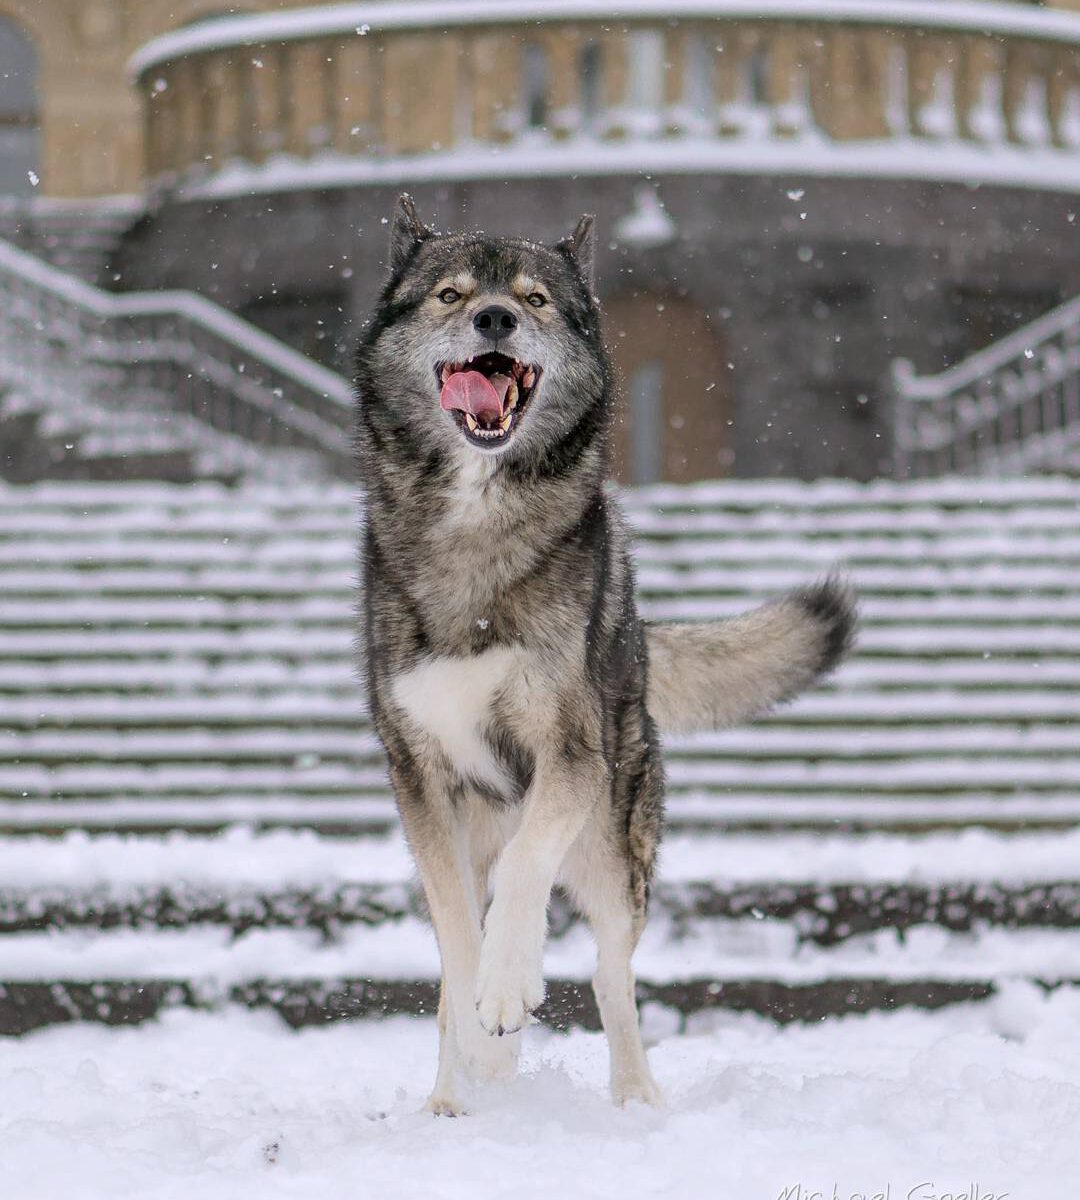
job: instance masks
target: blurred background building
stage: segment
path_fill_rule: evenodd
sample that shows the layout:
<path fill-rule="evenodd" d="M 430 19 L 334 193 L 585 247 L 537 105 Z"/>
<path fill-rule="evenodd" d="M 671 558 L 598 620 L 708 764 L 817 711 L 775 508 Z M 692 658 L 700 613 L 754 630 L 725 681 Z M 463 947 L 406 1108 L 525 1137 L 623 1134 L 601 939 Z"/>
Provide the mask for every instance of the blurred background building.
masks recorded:
<path fill-rule="evenodd" d="M 619 432 L 619 474 L 629 482 L 756 475 L 872 477 L 908 469 L 912 455 L 898 445 L 891 362 L 908 358 L 920 373 L 939 372 L 1080 293 L 1080 0 L 1043 4 L 850 0 L 596 4 L 585 0 L 486 1 L 318 5 L 154 0 L 0 0 L 0 231 L 0 235 L 113 291 L 183 289 L 203 294 L 333 370 L 347 371 L 349 345 L 381 282 L 386 213 L 403 187 L 435 224 L 556 239 L 586 210 L 598 212 L 604 234 L 597 281 L 627 401 Z"/>

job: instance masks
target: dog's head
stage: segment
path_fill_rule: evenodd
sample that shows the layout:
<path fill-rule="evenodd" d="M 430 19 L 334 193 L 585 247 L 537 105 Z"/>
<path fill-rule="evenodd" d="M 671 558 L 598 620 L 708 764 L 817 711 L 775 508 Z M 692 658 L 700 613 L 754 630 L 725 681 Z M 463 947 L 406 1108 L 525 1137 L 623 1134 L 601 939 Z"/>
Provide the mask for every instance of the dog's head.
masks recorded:
<path fill-rule="evenodd" d="M 610 372 L 601 343 L 597 305 L 592 294 L 593 219 L 585 216 L 571 236 L 553 246 L 479 234 L 437 234 L 421 222 L 409 196 L 401 196 L 391 221 L 390 278 L 356 357 L 362 424 L 411 446 L 442 450 L 455 457 L 463 451 L 521 461 L 550 451 L 564 440 L 601 430 L 605 418 Z"/>

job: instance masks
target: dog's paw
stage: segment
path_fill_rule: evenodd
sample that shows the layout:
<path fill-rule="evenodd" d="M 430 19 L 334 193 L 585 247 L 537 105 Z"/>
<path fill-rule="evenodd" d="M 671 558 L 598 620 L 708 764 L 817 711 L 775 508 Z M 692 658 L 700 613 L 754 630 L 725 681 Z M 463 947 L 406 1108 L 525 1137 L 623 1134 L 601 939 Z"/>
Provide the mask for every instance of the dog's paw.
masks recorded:
<path fill-rule="evenodd" d="M 611 1089 L 613 1102 L 620 1108 L 630 1103 L 643 1103 L 656 1108 L 662 1108 L 664 1104 L 662 1095 L 654 1080 L 647 1076 L 629 1080 L 613 1081 Z"/>
<path fill-rule="evenodd" d="M 428 1099 L 425 1106 L 425 1110 L 436 1116 L 456 1117 L 466 1114 L 466 1109 L 460 1100 L 454 1096 L 436 1091 Z"/>
<path fill-rule="evenodd" d="M 497 938 L 485 937 L 482 949 L 476 989 L 476 1010 L 480 1023 L 489 1034 L 503 1035 L 516 1032 L 527 1023 L 530 1013 L 543 1002 L 545 990 L 541 967 L 541 955 L 522 952 L 519 946 L 509 953 L 502 951 Z"/>

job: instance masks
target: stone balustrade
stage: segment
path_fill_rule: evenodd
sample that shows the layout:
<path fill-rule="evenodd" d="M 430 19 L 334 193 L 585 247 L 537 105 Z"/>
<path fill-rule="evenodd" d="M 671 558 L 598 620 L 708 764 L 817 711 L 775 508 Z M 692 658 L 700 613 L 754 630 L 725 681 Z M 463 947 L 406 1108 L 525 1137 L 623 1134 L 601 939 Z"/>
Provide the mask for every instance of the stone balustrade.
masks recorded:
<path fill-rule="evenodd" d="M 400 159 L 465 148 L 534 147 L 592 139 L 598 144 L 683 139 L 714 142 L 896 141 L 896 154 L 917 154 L 919 145 L 947 141 L 1063 150 L 1080 149 L 1080 15 L 1031 10 L 1019 21 L 1015 5 L 959 5 L 951 21 L 947 5 L 885 3 L 876 7 L 840 0 L 819 9 L 780 2 L 695 4 L 643 5 L 641 18 L 612 21 L 590 4 L 515 5 L 489 0 L 483 14 L 469 0 L 425 27 L 421 5 L 377 5 L 385 20 L 367 25 L 244 16 L 152 42 L 131 63 L 144 108 L 147 177 L 151 182 L 192 181 L 236 163 L 255 167 L 282 156 L 300 162 L 331 156 L 349 160 Z"/>

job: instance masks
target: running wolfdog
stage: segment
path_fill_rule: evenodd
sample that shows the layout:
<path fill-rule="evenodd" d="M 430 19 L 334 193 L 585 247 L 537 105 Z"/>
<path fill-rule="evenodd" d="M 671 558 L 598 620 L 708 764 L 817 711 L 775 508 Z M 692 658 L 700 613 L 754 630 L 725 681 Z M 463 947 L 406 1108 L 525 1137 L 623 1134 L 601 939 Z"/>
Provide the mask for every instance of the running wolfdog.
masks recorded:
<path fill-rule="evenodd" d="M 644 923 L 663 816 L 663 770 L 658 732 L 708 730 L 740 722 L 801 691 L 838 664 L 853 640 L 854 600 L 843 582 L 829 579 L 726 622 L 653 624 L 638 617 L 628 534 L 616 500 L 605 487 L 614 384 L 592 289 L 593 219 L 585 216 L 571 235 L 553 246 L 476 234 L 437 234 L 422 223 L 409 196 L 401 196 L 392 219 L 389 278 L 357 354 L 357 447 L 366 490 L 359 648 L 374 725 L 384 745 L 403 825 L 418 867 L 441 952 L 440 1061 L 429 1108 L 444 1115 L 461 1112 L 470 1084 L 514 1073 L 521 1028 L 544 998 L 542 962 L 549 895 L 557 881 L 587 920 L 598 944 L 594 990 L 609 1046 L 614 1101 L 661 1101 L 639 1035 L 631 957 Z"/>

